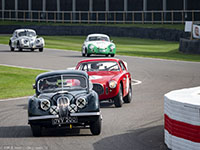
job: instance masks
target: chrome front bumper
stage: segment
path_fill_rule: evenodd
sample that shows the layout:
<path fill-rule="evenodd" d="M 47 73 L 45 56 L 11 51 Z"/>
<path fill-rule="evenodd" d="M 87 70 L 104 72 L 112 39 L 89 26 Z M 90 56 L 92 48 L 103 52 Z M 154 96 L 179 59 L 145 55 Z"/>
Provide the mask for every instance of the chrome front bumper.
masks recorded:
<path fill-rule="evenodd" d="M 99 112 L 85 112 L 83 113 L 71 113 L 70 116 L 74 117 L 78 117 L 93 116 L 99 116 L 102 114 Z M 59 115 L 47 115 L 43 116 L 38 116 L 28 117 L 28 120 L 31 120 L 29 121 L 34 120 L 39 120 L 48 119 L 52 119 L 59 118 Z"/>

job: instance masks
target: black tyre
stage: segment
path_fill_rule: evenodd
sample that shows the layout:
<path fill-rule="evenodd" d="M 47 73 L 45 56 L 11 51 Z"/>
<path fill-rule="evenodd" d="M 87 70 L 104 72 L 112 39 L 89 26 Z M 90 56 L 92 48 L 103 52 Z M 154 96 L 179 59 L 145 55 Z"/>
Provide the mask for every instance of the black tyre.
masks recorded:
<path fill-rule="evenodd" d="M 31 125 L 31 127 L 32 133 L 34 137 L 38 137 L 42 135 L 42 130 L 41 126 L 37 125 Z"/>
<path fill-rule="evenodd" d="M 99 135 L 101 132 L 101 126 L 102 120 L 100 116 L 98 116 L 96 120 L 97 121 L 91 122 L 90 126 L 90 130 L 93 135 Z"/>
<path fill-rule="evenodd" d="M 129 88 L 129 92 L 128 93 L 124 98 L 124 102 L 126 103 L 130 103 L 132 99 L 132 86 L 130 82 Z"/>
<path fill-rule="evenodd" d="M 106 54 L 106 58 L 107 57 L 110 55 Z"/>
<path fill-rule="evenodd" d="M 117 96 L 114 97 L 114 103 L 115 107 L 122 107 L 123 103 L 123 93 L 122 86 L 120 83 L 119 91 L 117 95 Z"/>
<path fill-rule="evenodd" d="M 39 52 L 43 52 L 43 48 L 39 48 Z"/>
<path fill-rule="evenodd" d="M 34 50 L 32 47 L 31 49 L 32 53 Z"/>
<path fill-rule="evenodd" d="M 85 53 L 84 54 L 82 49 L 82 56 L 85 57 L 87 50 L 88 49 L 85 49 Z"/>
<path fill-rule="evenodd" d="M 85 49 L 85 54 L 87 57 L 91 57 L 89 56 L 92 55 L 87 53 L 87 49 Z"/>
<path fill-rule="evenodd" d="M 111 54 L 111 57 L 114 57 L 115 55 L 116 54 Z"/>
<path fill-rule="evenodd" d="M 22 48 L 20 47 L 19 40 L 17 43 L 17 47 L 19 51 L 22 51 Z"/>
<path fill-rule="evenodd" d="M 9 41 L 10 50 L 13 51 L 14 51 L 14 49 L 11 44 L 11 41 Z"/>

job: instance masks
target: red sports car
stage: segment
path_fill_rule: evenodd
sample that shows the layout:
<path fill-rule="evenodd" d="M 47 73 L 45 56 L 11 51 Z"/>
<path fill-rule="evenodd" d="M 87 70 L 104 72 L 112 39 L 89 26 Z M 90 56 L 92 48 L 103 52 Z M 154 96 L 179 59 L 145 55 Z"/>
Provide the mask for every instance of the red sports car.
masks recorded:
<path fill-rule="evenodd" d="M 123 61 L 119 59 L 109 58 L 100 58 L 96 59 L 91 59 L 83 60 L 78 63 L 76 67 L 77 70 L 82 70 L 87 72 L 93 84 L 93 90 L 94 90 L 98 93 L 100 101 L 105 100 L 112 100 L 114 103 L 116 107 L 121 107 L 123 103 L 130 103 L 132 98 L 132 91 L 131 76 L 127 69 L 126 65 Z"/>

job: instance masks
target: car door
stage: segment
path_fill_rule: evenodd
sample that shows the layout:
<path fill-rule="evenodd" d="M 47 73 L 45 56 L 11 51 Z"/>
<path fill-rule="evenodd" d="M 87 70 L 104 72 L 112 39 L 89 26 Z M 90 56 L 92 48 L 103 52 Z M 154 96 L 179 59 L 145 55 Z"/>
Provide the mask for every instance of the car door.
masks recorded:
<path fill-rule="evenodd" d="M 129 91 L 128 92 L 129 88 L 129 83 L 130 85 L 129 81 L 130 83 L 129 78 L 129 76 L 125 66 L 123 62 L 121 61 L 119 61 L 120 66 L 123 72 L 122 75 L 123 90 L 123 96 L 127 95 Z"/>

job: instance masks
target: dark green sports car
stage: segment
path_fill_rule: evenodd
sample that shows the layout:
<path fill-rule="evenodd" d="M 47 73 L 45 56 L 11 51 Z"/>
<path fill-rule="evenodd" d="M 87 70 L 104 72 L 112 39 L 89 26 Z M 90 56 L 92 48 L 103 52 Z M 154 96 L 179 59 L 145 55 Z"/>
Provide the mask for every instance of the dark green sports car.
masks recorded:
<path fill-rule="evenodd" d="M 92 134 L 95 135 L 99 135 L 101 131 L 101 123 L 102 117 L 100 111 L 99 101 L 98 96 L 96 92 L 92 90 L 92 84 L 89 80 L 88 74 L 86 72 L 75 70 L 66 70 L 62 71 L 56 71 L 44 73 L 37 76 L 36 81 L 34 87 L 36 94 L 29 99 L 28 104 L 28 122 L 30 125 L 32 130 L 33 136 L 42 136 L 42 129 L 46 128 L 50 128 L 63 127 L 72 128 L 76 126 L 80 126 L 85 127 L 89 126 Z"/>

